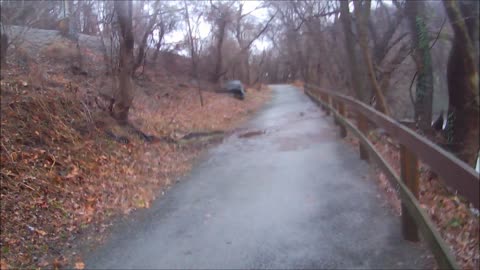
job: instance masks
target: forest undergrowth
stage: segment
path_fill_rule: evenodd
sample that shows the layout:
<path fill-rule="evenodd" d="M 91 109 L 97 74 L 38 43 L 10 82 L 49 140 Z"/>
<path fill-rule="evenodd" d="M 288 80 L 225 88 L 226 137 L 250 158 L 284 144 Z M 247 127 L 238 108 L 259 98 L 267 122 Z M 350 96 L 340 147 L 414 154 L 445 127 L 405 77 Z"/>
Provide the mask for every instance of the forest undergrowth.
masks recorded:
<path fill-rule="evenodd" d="M 101 241 L 104 236 L 103 232 L 111 225 L 113 218 L 125 215 L 136 209 L 148 208 L 153 200 L 188 172 L 195 157 L 208 146 L 221 141 L 221 136 L 213 136 L 203 140 L 182 140 L 187 134 L 226 134 L 243 121 L 269 98 L 269 89 L 264 86 L 248 89 L 246 100 L 240 101 L 228 95 L 216 93 L 210 89 L 202 92 L 204 106 L 200 104 L 197 86 L 171 75 L 167 78 L 163 72 L 148 70 L 136 80 L 136 90 L 134 102 L 130 115 L 130 125 L 157 140 L 146 140 L 131 130 L 118 125 L 105 111 L 99 110 L 93 95 L 86 90 L 105 84 L 103 76 L 75 75 L 65 72 L 65 65 L 56 67 L 50 62 L 46 61 L 41 64 L 35 63 L 26 68 L 17 63 L 9 63 L 8 72 L 2 73 L 1 88 L 1 166 L 0 174 L 1 188 L 1 269 L 24 267 L 47 267 L 60 268 L 69 266 L 84 268 L 83 259 L 76 249 L 84 241 Z M 31 79 L 32 70 L 48 70 L 50 75 L 37 87 Z M 203 88 L 212 88 L 208 83 Z"/>

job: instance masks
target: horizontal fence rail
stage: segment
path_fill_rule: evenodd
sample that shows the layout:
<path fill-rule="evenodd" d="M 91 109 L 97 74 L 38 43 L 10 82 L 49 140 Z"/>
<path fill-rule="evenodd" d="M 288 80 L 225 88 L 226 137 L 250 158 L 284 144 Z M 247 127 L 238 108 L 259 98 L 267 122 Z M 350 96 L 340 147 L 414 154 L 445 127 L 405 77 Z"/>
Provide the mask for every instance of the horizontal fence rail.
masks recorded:
<path fill-rule="evenodd" d="M 356 112 L 361 114 L 370 121 L 374 123 L 379 127 L 384 129 L 391 137 L 397 140 L 415 153 L 424 163 L 428 165 L 433 172 L 437 173 L 440 178 L 445 181 L 447 185 L 457 191 L 459 195 L 464 196 L 476 209 L 480 208 L 480 194 L 479 175 L 474 169 L 450 153 L 444 150 L 435 144 L 389 117 L 377 111 L 371 107 L 353 98 L 330 91 L 321 89 L 310 85 L 305 85 L 306 89 L 311 93 L 312 89 L 316 92 L 326 95 L 335 101 L 340 102 L 349 107 Z"/>
<path fill-rule="evenodd" d="M 418 230 L 430 247 L 440 268 L 455 269 L 460 269 L 451 252 L 436 229 L 429 217 L 421 207 L 418 201 L 418 165 L 417 156 L 445 181 L 447 185 L 454 189 L 476 207 L 479 208 L 479 176 L 472 168 L 451 154 L 387 116 L 379 112 L 367 105 L 350 97 L 343 95 L 311 85 L 306 84 L 304 88 L 305 93 L 316 103 L 327 111 L 327 115 L 332 114 L 336 124 L 340 125 L 340 135 L 345 138 L 347 129 L 360 140 L 360 155 L 362 159 L 372 159 L 385 174 L 392 184 L 399 187 L 400 198 L 402 203 L 402 227 L 405 240 L 418 241 Z M 388 163 L 374 147 L 367 137 L 368 121 L 373 123 L 378 127 L 383 128 L 389 135 L 400 143 L 401 161 L 401 177 L 398 176 Z M 358 128 L 346 118 L 346 106 L 356 114 Z"/>

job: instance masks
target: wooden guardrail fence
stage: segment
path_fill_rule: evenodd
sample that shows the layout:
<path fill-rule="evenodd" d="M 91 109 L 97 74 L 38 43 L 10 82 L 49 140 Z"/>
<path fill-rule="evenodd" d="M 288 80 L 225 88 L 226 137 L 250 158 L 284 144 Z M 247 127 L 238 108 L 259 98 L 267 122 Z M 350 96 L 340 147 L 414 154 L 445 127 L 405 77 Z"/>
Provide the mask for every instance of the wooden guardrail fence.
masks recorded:
<path fill-rule="evenodd" d="M 449 249 L 436 229 L 429 217 L 420 206 L 418 200 L 419 184 L 418 159 L 422 160 L 426 164 L 449 186 L 479 209 L 479 176 L 475 170 L 454 156 L 428 140 L 389 117 L 377 111 L 371 107 L 353 98 L 320 88 L 313 85 L 305 84 L 304 91 L 311 99 L 327 111 L 327 115 L 332 113 L 336 124 L 340 125 L 340 135 L 344 138 L 347 134 L 347 129 L 360 140 L 360 157 L 365 160 L 372 159 L 385 174 L 392 184 L 399 186 L 400 196 L 402 204 L 402 231 L 405 239 L 412 241 L 419 241 L 418 230 L 430 247 L 440 268 L 459 269 L 458 265 Z M 399 177 L 387 162 L 374 147 L 367 137 L 369 122 L 385 130 L 391 137 L 400 143 L 400 158 L 401 176 Z M 346 118 L 347 108 L 354 113 L 357 121 L 357 127 Z"/>

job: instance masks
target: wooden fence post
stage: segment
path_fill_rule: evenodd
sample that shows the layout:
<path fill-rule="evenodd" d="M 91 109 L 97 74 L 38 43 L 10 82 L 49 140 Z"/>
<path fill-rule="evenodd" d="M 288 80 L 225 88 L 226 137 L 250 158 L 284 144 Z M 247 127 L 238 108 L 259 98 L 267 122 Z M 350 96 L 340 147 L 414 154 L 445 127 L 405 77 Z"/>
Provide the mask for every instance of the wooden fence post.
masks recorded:
<path fill-rule="evenodd" d="M 324 94 L 322 93 L 321 94 L 320 92 L 319 97 L 322 102 L 325 102 Z M 327 110 L 326 109 L 323 103 L 320 103 L 320 106 L 322 110 L 323 111 Z"/>
<path fill-rule="evenodd" d="M 322 101 L 326 104 L 328 104 L 328 96 L 324 94 L 322 94 Z M 323 110 L 327 113 L 329 111 L 327 107 L 325 106 L 323 106 Z"/>
<path fill-rule="evenodd" d="M 419 195 L 419 188 L 418 165 L 418 161 L 416 155 L 405 146 L 400 144 L 400 152 L 401 178 L 402 180 L 416 198 L 418 201 Z M 419 241 L 418 230 L 413 218 L 408 212 L 403 202 L 402 202 L 401 206 L 402 218 L 402 232 L 405 239 L 411 241 L 415 242 Z"/>
<path fill-rule="evenodd" d="M 326 101 L 327 105 L 332 106 L 332 104 L 331 100 L 332 100 L 330 96 L 328 94 L 326 97 Z M 327 106 L 326 110 L 326 114 L 327 116 L 330 115 L 330 110 Z"/>
<path fill-rule="evenodd" d="M 346 118 L 345 108 L 343 102 L 339 102 L 338 105 L 338 110 L 339 114 L 345 118 Z M 343 139 L 344 138 L 347 136 L 347 131 L 344 125 L 340 124 L 340 135 Z"/>
<path fill-rule="evenodd" d="M 332 99 L 332 107 L 334 111 L 333 113 L 332 111 L 334 119 L 334 124 L 338 126 L 339 125 L 339 121 L 338 120 L 337 115 L 339 111 L 338 106 L 338 102 L 334 99 Z"/>
<path fill-rule="evenodd" d="M 358 127 L 360 131 L 361 131 L 363 135 L 367 136 L 368 128 L 368 124 L 366 119 L 364 115 L 359 112 L 357 112 L 357 117 Z M 362 160 L 368 160 L 368 151 L 366 147 L 360 141 L 359 145 L 360 157 Z"/>

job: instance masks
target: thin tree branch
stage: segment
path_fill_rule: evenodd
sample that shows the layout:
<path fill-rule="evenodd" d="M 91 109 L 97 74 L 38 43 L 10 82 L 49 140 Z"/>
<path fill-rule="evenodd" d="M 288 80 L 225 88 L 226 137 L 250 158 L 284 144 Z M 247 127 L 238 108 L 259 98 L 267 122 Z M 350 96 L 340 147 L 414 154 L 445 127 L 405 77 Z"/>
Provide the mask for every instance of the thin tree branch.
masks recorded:
<path fill-rule="evenodd" d="M 241 51 L 243 52 L 249 49 L 252 43 L 262 35 L 266 30 L 270 24 L 276 16 L 278 14 L 278 10 L 269 20 L 261 30 L 262 31 L 259 31 L 255 37 L 248 43 L 247 44 Z"/>
<path fill-rule="evenodd" d="M 410 99 L 413 105 L 415 105 L 415 100 L 413 96 L 412 89 L 413 85 L 418 73 L 418 71 L 416 71 L 411 81 L 409 89 L 409 93 Z"/>
<path fill-rule="evenodd" d="M 447 18 L 445 17 L 443 21 L 439 31 L 438 32 L 436 37 L 430 47 L 430 49 L 432 49 L 439 38 L 440 35 L 446 22 Z"/>

